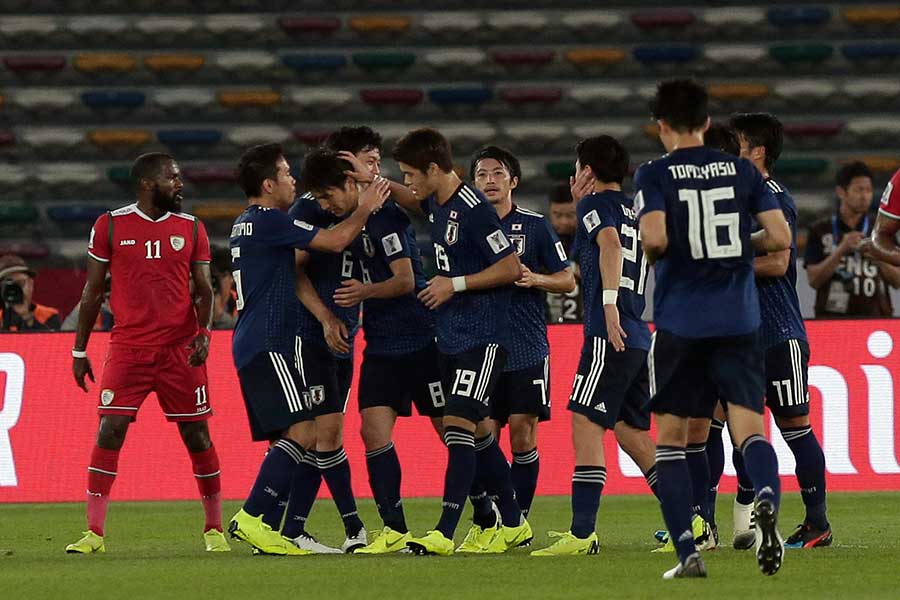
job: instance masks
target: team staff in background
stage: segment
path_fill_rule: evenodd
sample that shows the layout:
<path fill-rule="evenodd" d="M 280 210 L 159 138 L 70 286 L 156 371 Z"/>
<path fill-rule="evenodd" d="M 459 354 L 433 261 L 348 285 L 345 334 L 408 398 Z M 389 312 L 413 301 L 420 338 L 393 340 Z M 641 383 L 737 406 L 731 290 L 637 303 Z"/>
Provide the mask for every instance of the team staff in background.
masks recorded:
<path fill-rule="evenodd" d="M 193 216 L 180 212 L 182 183 L 179 167 L 171 156 L 160 153 L 140 155 L 131 168 L 131 178 L 136 187 L 136 202 L 98 217 L 92 229 L 88 246 L 87 280 L 82 296 L 73 355 L 73 372 L 77 384 L 87 393 L 86 376 L 95 381 L 86 348 L 105 294 L 107 271 L 116 283 L 109 300 L 116 317 L 102 374 L 99 397 L 100 426 L 88 469 L 87 506 L 88 529 L 80 540 L 65 547 L 68 553 L 105 552 L 104 527 L 110 491 L 117 473 L 119 455 L 129 427 L 148 393 L 155 392 L 167 420 L 175 422 L 190 457 L 205 513 L 204 540 L 207 551 L 231 550 L 222 532 L 219 460 L 206 423 L 211 414 L 205 361 L 208 356 L 213 296 L 209 267 L 210 249 L 205 226 Z"/>
<path fill-rule="evenodd" d="M 576 279 L 576 286 L 571 292 L 563 293 L 546 293 L 547 313 L 547 323 L 580 323 L 583 319 L 582 293 L 580 287 L 580 271 L 577 262 L 577 251 L 575 247 L 576 229 L 576 202 L 581 197 L 573 198 L 570 185 L 560 184 L 551 191 L 548 216 L 550 223 L 563 245 Z"/>
<path fill-rule="evenodd" d="M 811 224 L 805 255 L 805 265 L 810 285 L 817 290 L 815 306 L 815 318 L 870 317 L 890 317 L 893 313 L 889 287 L 900 287 L 900 269 L 878 258 L 874 253 L 871 245 L 859 243 L 872 234 L 874 219 L 869 212 L 873 196 L 872 173 L 863 162 L 853 162 L 841 168 L 837 173 L 835 190 L 840 204 L 833 214 Z"/>

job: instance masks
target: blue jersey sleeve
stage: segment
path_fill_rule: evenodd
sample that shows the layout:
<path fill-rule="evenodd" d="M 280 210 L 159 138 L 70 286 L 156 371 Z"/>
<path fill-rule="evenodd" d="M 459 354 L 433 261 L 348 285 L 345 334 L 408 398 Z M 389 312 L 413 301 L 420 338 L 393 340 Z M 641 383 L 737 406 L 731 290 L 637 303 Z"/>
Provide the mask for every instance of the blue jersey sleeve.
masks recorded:
<path fill-rule="evenodd" d="M 539 257 L 543 267 L 551 274 L 562 271 L 569 267 L 569 261 L 562 243 L 546 218 L 541 218 L 539 253 Z"/>
<path fill-rule="evenodd" d="M 747 159 L 740 159 L 739 165 L 750 173 L 751 181 L 749 204 L 750 213 L 755 215 L 768 210 L 778 209 L 782 208 L 774 194 L 759 171 Z"/>
<path fill-rule="evenodd" d="M 271 245 L 279 247 L 289 247 L 304 250 L 308 247 L 319 231 L 319 228 L 299 219 L 294 219 L 279 210 L 272 210 L 268 214 L 272 215 L 267 220 L 263 235 Z"/>
<path fill-rule="evenodd" d="M 382 218 L 370 219 L 371 226 L 369 227 L 376 253 L 388 263 L 398 259 L 412 257 L 412 251 L 407 237 L 405 233 L 410 224 L 408 217 L 397 208 L 391 207 L 390 211 L 383 209 L 374 216 L 384 214 Z"/>
<path fill-rule="evenodd" d="M 481 202 L 468 212 L 466 224 L 469 230 L 469 234 L 479 249 L 483 257 L 492 265 L 516 251 L 502 230 L 498 215 L 493 207 L 488 202 Z"/>
<path fill-rule="evenodd" d="M 638 168 L 634 176 L 634 183 L 635 191 L 634 204 L 635 212 L 639 217 L 645 213 L 655 211 L 666 211 L 666 200 L 661 188 L 660 183 L 651 163 L 646 163 Z"/>
<path fill-rule="evenodd" d="M 582 219 L 581 225 L 584 229 L 591 244 L 596 244 L 597 234 L 603 229 L 607 227 L 614 227 L 618 232 L 619 224 L 618 214 L 616 211 L 617 207 L 612 203 L 604 201 L 595 194 L 585 198 L 585 213 Z"/>

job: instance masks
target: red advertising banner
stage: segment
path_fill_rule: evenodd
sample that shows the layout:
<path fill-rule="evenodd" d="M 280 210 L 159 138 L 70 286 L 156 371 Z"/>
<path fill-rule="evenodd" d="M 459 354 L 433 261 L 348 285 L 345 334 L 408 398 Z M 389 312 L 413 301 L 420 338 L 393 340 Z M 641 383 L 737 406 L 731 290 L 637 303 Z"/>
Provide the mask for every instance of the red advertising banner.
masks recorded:
<path fill-rule="evenodd" d="M 0 502 L 40 502 L 81 501 L 85 496 L 87 462 L 96 436 L 99 387 L 95 383 L 87 395 L 77 388 L 71 378 L 72 334 L 3 334 L 0 343 Z M 812 355 L 810 369 L 811 421 L 825 451 L 830 490 L 900 490 L 897 405 L 894 391 L 900 368 L 893 346 L 900 333 L 900 321 L 882 320 L 808 321 Z M 153 395 L 149 396 L 131 428 L 123 450 L 113 494 L 116 500 L 193 499 L 197 493 L 188 458 L 174 425 L 165 421 Z M 215 332 L 209 361 L 210 399 L 215 415 L 209 423 L 222 465 L 223 492 L 226 498 L 243 498 L 248 491 L 267 447 L 251 442 L 240 392 L 230 353 L 230 332 Z M 573 463 L 569 416 L 565 407 L 580 351 L 582 333 L 580 326 L 550 326 L 553 419 L 538 428 L 541 457 L 539 494 L 568 494 Z M 404 468 L 403 491 L 404 496 L 439 496 L 442 491 L 446 452 L 424 417 L 399 419 L 394 439 Z M 611 433 L 605 439 L 608 473 L 605 493 L 647 493 L 647 488 L 636 466 L 618 449 Z M 370 497 L 354 394 L 349 404 L 345 425 L 345 447 L 352 466 L 354 490 L 359 497 Z M 797 490 L 791 453 L 775 429 L 773 438 L 787 490 Z M 88 351 L 96 370 L 100 370 L 109 337 L 100 333 L 93 335 Z M 728 459 L 721 489 L 733 491 L 735 478 Z"/>

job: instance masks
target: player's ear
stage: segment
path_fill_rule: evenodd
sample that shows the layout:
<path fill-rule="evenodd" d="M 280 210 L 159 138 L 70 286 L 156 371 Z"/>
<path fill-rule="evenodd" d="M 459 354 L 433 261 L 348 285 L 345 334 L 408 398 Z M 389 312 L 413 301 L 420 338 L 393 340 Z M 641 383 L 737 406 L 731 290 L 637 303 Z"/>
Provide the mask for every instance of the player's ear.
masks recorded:
<path fill-rule="evenodd" d="M 519 179 L 516 175 L 511 178 L 510 185 L 510 189 L 516 189 L 519 183 Z"/>
<path fill-rule="evenodd" d="M 711 124 L 711 119 L 708 115 L 704 124 L 701 129 L 703 133 L 707 133 L 706 132 L 709 128 Z"/>

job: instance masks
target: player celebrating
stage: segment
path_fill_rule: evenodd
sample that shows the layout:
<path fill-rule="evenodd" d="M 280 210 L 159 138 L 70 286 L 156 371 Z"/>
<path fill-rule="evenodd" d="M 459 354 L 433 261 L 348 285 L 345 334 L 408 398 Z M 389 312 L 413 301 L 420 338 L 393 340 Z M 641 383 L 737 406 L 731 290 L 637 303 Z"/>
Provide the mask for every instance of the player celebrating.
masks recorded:
<path fill-rule="evenodd" d="M 660 83 L 651 108 L 660 129 L 659 136 L 669 155 L 641 166 L 635 174 L 635 206 L 639 210 L 642 244 L 649 261 L 656 264 L 654 306 L 656 327 L 649 356 L 651 410 L 655 413 L 658 427 L 656 459 L 658 488 L 664 518 L 680 562 L 662 576 L 667 579 L 678 577 L 704 577 L 707 573 L 691 532 L 691 478 L 685 458 L 689 417 L 710 418 L 716 401 L 715 389 L 728 401 L 728 426 L 742 453 L 757 494 L 757 557 L 761 571 L 771 576 L 781 567 L 784 546 L 777 528 L 780 485 L 775 452 L 764 436 L 763 410 L 764 370 L 756 333 L 760 325 L 760 311 L 752 264 L 754 250 L 776 252 L 790 248 L 790 230 L 774 196 L 757 170 L 747 161 L 703 146 L 703 135 L 709 124 L 706 89 L 691 80 L 672 80 Z M 750 238 L 753 216 L 763 229 Z"/>
<path fill-rule="evenodd" d="M 475 478 L 476 462 L 480 480 L 489 492 L 497 497 L 503 525 L 485 551 L 503 552 L 532 538 L 531 528 L 523 518 L 512 487 L 508 464 L 484 419 L 488 415 L 489 401 L 506 360 L 506 351 L 500 343 L 507 326 L 508 292 L 503 289 L 521 277 L 521 268 L 513 247 L 503 232 L 496 213 L 480 192 L 463 183 L 454 172 L 449 144 L 441 134 L 433 129 L 424 128 L 411 131 L 400 139 L 394 149 L 393 156 L 398 162 L 406 184 L 420 201 L 418 209 L 428 215 L 439 273 L 417 297 L 429 308 L 436 311 L 438 344 L 444 389 L 450 391 L 445 400 L 443 423 L 444 440 L 449 450 L 441 517 L 436 528 L 423 537 L 410 540 L 407 544 L 415 553 L 449 555 L 454 552 L 453 537 L 467 495 Z"/>
<path fill-rule="evenodd" d="M 826 513 L 825 457 L 809 421 L 808 365 L 810 352 L 796 289 L 796 207 L 790 193 L 780 184 L 770 178 L 769 170 L 780 155 L 783 141 L 783 127 L 777 118 L 767 113 L 744 113 L 731 116 L 730 123 L 739 137 L 741 156 L 754 164 L 777 199 L 791 229 L 792 241 L 788 250 L 756 256 L 754 264 L 760 301 L 761 320 L 760 341 L 765 353 L 766 401 L 785 440 L 795 457 L 797 478 L 806 510 L 806 518 L 785 542 L 788 547 L 808 548 L 832 545 L 833 537 Z M 735 529 L 748 530 L 750 507 L 736 507 Z M 738 513 L 744 518 L 738 524 Z"/>
<path fill-rule="evenodd" d="M 100 426 L 88 470 L 87 531 L 82 539 L 66 547 L 67 553 L 105 552 L 104 527 L 110 491 L 116 476 L 119 457 L 129 427 L 148 393 L 155 391 L 167 420 L 175 422 L 190 457 L 205 513 L 204 539 L 207 551 L 230 551 L 222 531 L 219 462 L 206 422 L 211 415 L 205 362 L 208 354 L 212 308 L 209 241 L 203 224 L 197 218 L 180 212 L 182 184 L 179 167 L 170 155 L 150 152 L 135 159 L 130 176 L 136 187 L 136 203 L 99 216 L 92 229 L 88 246 L 88 276 L 79 309 L 79 321 L 72 355 L 75 381 L 86 392 L 85 376 L 95 381 L 86 348 L 104 296 L 106 275 L 109 270 L 116 283 L 112 289 L 110 302 L 116 317 L 100 383 Z"/>
<path fill-rule="evenodd" d="M 242 508 L 232 519 L 229 532 L 262 553 L 299 555 L 313 552 L 298 547 L 262 520 L 262 516 L 274 512 L 273 507 L 289 495 L 293 479 L 304 476 L 309 469 L 309 456 L 303 445 L 302 422 L 312 418 L 311 411 L 303 404 L 302 379 L 295 356 L 295 335 L 300 304 L 295 295 L 295 249 L 341 253 L 360 232 L 370 214 L 380 207 L 387 195 L 387 183 L 379 181 L 368 189 L 357 210 L 340 224 L 327 230 L 287 217 L 286 212 L 295 198 L 295 182 L 279 144 L 267 144 L 251 148 L 242 156 L 238 169 L 238 180 L 250 204 L 234 223 L 230 242 L 239 312 L 232 345 L 233 355 L 246 405 L 253 439 L 274 441 L 262 464 L 250 494 Z"/>
<path fill-rule="evenodd" d="M 546 326 L 544 292 L 567 293 L 575 288 L 575 280 L 562 243 L 544 216 L 515 205 L 511 194 L 522 178 L 518 159 L 506 150 L 495 146 L 487 146 L 476 153 L 470 167 L 470 175 L 475 185 L 496 209 L 503 231 L 515 248 L 523 267 L 523 276 L 515 283 L 518 288 L 511 296 L 509 314 L 511 326 L 507 333 L 508 359 L 491 398 L 490 416 L 494 435 L 499 439 L 500 430 L 509 422 L 510 444 L 513 456 L 510 472 L 517 499 L 524 516 L 528 516 L 538 480 L 539 458 L 537 447 L 537 422 L 550 419 L 549 350 Z"/>
<path fill-rule="evenodd" d="M 610 135 L 582 140 L 576 147 L 577 159 L 573 193 L 582 197 L 577 206 L 578 224 L 576 242 L 581 267 L 585 309 L 584 344 L 568 406 L 572 414 L 572 428 L 576 462 L 572 480 L 572 524 L 569 532 L 551 534 L 559 540 L 547 548 L 533 552 L 533 556 L 595 554 L 599 547 L 595 524 L 606 473 L 602 435 L 608 430 L 614 430 L 621 446 L 632 456 L 645 474 L 651 489 L 655 487 L 654 446 L 648 434 L 650 423 L 649 413 L 644 406 L 648 396 L 647 352 L 650 346 L 650 333 L 647 325 L 641 318 L 645 306 L 644 291 L 649 268 L 641 250 L 632 203 L 621 191 L 621 184 L 628 172 L 629 158 L 625 149 Z M 584 181 L 591 186 L 584 190 Z"/>

